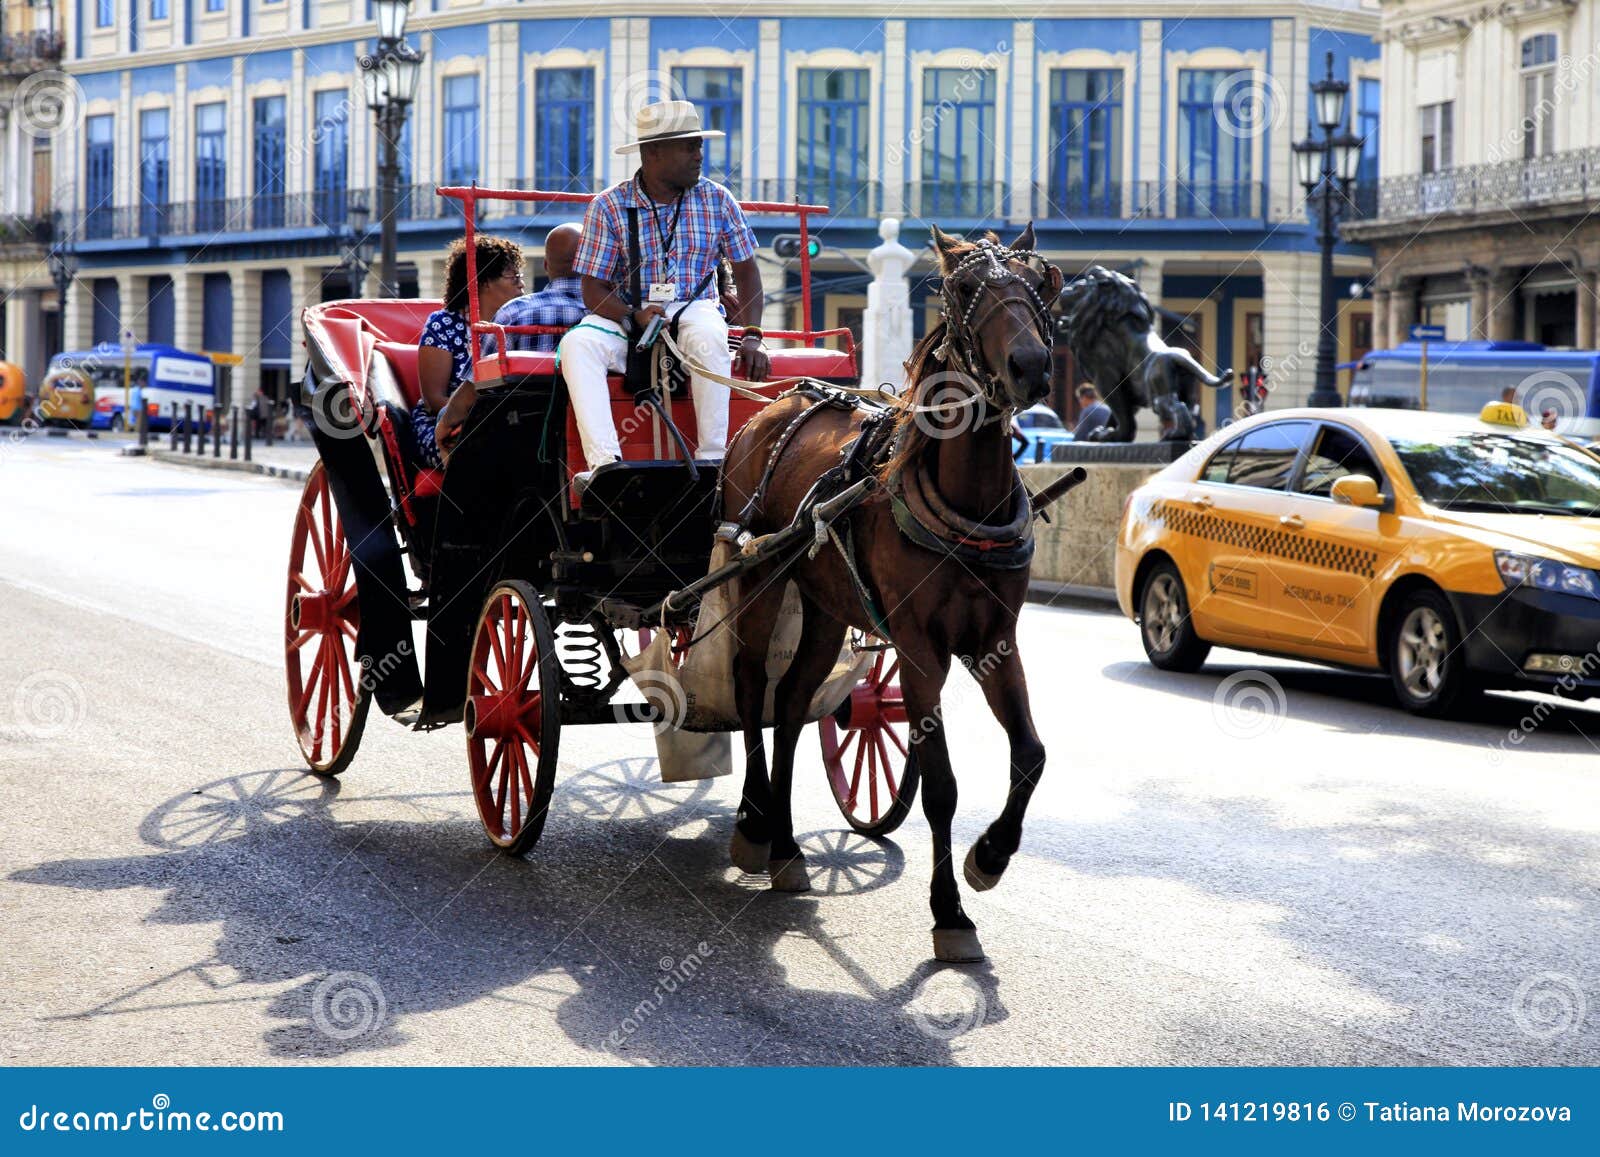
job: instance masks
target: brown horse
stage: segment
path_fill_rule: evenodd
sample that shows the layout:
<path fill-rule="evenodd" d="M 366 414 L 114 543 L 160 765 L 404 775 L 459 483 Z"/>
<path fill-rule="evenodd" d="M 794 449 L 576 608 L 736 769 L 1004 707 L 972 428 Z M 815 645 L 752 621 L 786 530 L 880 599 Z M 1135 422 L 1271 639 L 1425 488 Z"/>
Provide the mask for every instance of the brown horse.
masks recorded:
<path fill-rule="evenodd" d="M 807 891 L 807 870 L 793 835 L 790 799 L 795 750 L 813 694 L 837 659 L 848 627 L 888 634 L 899 655 L 903 691 L 934 849 L 931 900 L 935 956 L 948 962 L 984 959 L 974 924 L 963 911 L 952 862 L 951 829 L 958 794 L 942 727 L 941 692 L 955 656 L 974 674 L 1010 741 L 1010 791 L 1005 807 L 967 856 L 964 875 L 977 891 L 994 887 L 1019 845 L 1024 814 L 1046 757 L 1033 723 L 1015 630 L 1028 585 L 1027 554 L 1000 570 L 961 554 L 915 543 L 897 526 L 888 491 L 900 482 L 962 526 L 1021 525 L 1031 554 L 1030 513 L 1011 454 L 1009 414 L 1044 399 L 1051 386 L 1050 305 L 1061 290 L 1061 273 L 1037 255 L 1031 224 L 1009 248 L 992 237 L 967 243 L 933 230 L 943 277 L 944 318 L 918 345 L 907 365 L 910 382 L 895 418 L 893 456 L 880 471 L 886 485 L 850 514 L 848 531 L 872 611 L 834 545 L 784 571 L 752 571 L 743 578 L 734 675 L 747 755 L 746 776 L 731 851 L 735 864 L 749 872 L 770 871 L 774 890 Z M 823 405 L 788 435 L 790 425 L 817 401 L 794 394 L 770 406 L 745 426 L 728 453 L 724 476 L 724 513 L 759 535 L 788 526 L 813 484 L 862 430 L 865 413 Z M 763 743 L 766 652 L 783 596 L 784 578 L 796 581 L 803 605 L 803 633 L 791 666 L 777 685 L 774 704 L 775 746 L 770 783 Z"/>

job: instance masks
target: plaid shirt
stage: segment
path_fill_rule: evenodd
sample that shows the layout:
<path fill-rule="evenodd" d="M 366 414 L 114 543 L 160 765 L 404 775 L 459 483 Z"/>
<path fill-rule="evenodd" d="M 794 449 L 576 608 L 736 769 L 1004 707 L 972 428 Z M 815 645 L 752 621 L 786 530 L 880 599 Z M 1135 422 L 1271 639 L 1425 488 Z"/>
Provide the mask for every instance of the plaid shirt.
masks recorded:
<path fill-rule="evenodd" d="M 591 202 L 584 218 L 582 238 L 574 267 L 576 273 L 607 281 L 626 294 L 629 290 L 627 207 L 638 206 L 641 261 L 641 291 L 647 299 L 651 282 L 675 282 L 680 301 L 686 300 L 722 256 L 735 263 L 754 257 L 756 241 L 741 209 L 728 189 L 703 177 L 683 195 L 680 214 L 677 204 L 657 205 L 644 193 L 637 177 L 606 189 Z M 710 275 L 697 298 L 718 300 L 717 278 Z M 673 238 L 671 254 L 663 252 L 664 235 L 670 232 Z"/>
<path fill-rule="evenodd" d="M 582 301 L 581 278 L 575 276 L 551 279 L 542 290 L 515 298 L 500 308 L 494 319 L 496 323 L 505 326 L 523 325 L 568 326 L 578 323 L 588 313 Z M 559 336 L 550 334 L 524 335 L 508 335 L 508 349 L 515 351 L 555 351 Z M 494 349 L 495 340 L 491 335 L 487 340 L 491 353 Z"/>

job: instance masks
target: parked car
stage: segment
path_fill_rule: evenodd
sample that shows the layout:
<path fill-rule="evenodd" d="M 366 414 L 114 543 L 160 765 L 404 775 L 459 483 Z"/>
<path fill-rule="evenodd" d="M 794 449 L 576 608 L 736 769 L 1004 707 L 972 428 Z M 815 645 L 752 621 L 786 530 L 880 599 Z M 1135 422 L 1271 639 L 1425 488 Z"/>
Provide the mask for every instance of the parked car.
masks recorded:
<path fill-rule="evenodd" d="M 1039 403 L 1015 415 L 1013 428 L 1022 440 L 1017 446 L 1014 457 L 1018 463 L 1050 462 L 1053 446 L 1074 441 L 1071 431 L 1067 430 L 1060 416 L 1045 403 Z"/>
<path fill-rule="evenodd" d="M 1196 671 L 1214 644 L 1387 673 L 1402 706 L 1423 714 L 1449 714 L 1478 689 L 1535 689 L 1591 698 L 1600 689 L 1600 458 L 1531 422 L 1519 406 L 1493 402 L 1474 417 L 1407 410 L 1285 410 L 1245 418 L 1197 446 L 1132 493 L 1124 508 L 1114 560 L 1121 610 L 1139 623 L 1147 657 L 1163 670 Z"/>
<path fill-rule="evenodd" d="M 11 423 L 20 424 L 26 416 L 26 395 L 24 374 L 21 368 L 9 362 L 0 361 L 0 423 Z"/>

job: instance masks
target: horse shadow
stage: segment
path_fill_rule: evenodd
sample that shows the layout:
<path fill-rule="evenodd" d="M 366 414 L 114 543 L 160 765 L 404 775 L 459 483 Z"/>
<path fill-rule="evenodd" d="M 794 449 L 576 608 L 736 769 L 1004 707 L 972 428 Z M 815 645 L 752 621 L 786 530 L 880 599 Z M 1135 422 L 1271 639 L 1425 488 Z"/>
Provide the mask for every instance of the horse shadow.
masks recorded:
<path fill-rule="evenodd" d="M 312 1060 L 352 1056 L 414 1062 L 429 1048 L 457 1063 L 948 1064 L 961 1034 L 1006 1017 L 992 972 L 922 963 L 890 982 L 860 933 L 839 934 L 824 927 L 823 904 L 877 902 L 869 895 L 900 878 L 906 865 L 899 847 L 837 830 L 799 835 L 812 869 L 813 893 L 782 896 L 727 865 L 725 845 L 734 810 L 708 783 L 661 784 L 652 757 L 612 761 L 560 776 L 542 841 L 523 859 L 488 849 L 464 791 L 364 797 L 296 769 L 246 772 L 188 790 L 147 814 L 139 829 L 151 855 L 49 862 L 12 873 L 13 881 L 81 891 L 150 887 L 164 893 L 146 924 L 218 924 L 212 955 L 61 1017 L 161 1016 L 161 1009 L 194 1002 L 194 982 L 203 986 L 202 1002 L 265 1004 L 265 1051 L 274 1058 Z M 467 1020 L 423 1021 L 429 1013 L 465 1009 Z"/>

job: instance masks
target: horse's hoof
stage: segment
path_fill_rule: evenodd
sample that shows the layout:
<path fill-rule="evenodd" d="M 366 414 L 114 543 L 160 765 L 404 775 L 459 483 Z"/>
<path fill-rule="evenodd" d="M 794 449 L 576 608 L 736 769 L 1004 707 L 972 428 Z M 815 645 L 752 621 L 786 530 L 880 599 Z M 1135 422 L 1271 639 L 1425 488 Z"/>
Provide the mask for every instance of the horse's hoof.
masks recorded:
<path fill-rule="evenodd" d="M 975 930 L 967 929 L 933 929 L 934 956 L 939 961 L 951 963 L 968 963 L 981 962 L 986 958 Z"/>
<path fill-rule="evenodd" d="M 811 887 L 805 860 L 799 856 L 782 863 L 771 875 L 771 889 L 776 891 L 796 893 L 809 891 Z"/>
<path fill-rule="evenodd" d="M 733 865 L 748 874 L 763 874 L 769 870 L 770 843 L 755 843 L 747 838 L 736 826 L 730 841 L 729 853 Z"/>
<path fill-rule="evenodd" d="M 975 855 L 977 845 L 975 844 L 970 850 L 964 862 L 963 871 L 967 884 L 975 891 L 980 892 L 990 890 L 1000 882 L 1001 873 L 992 874 L 985 872 L 978 866 Z"/>

